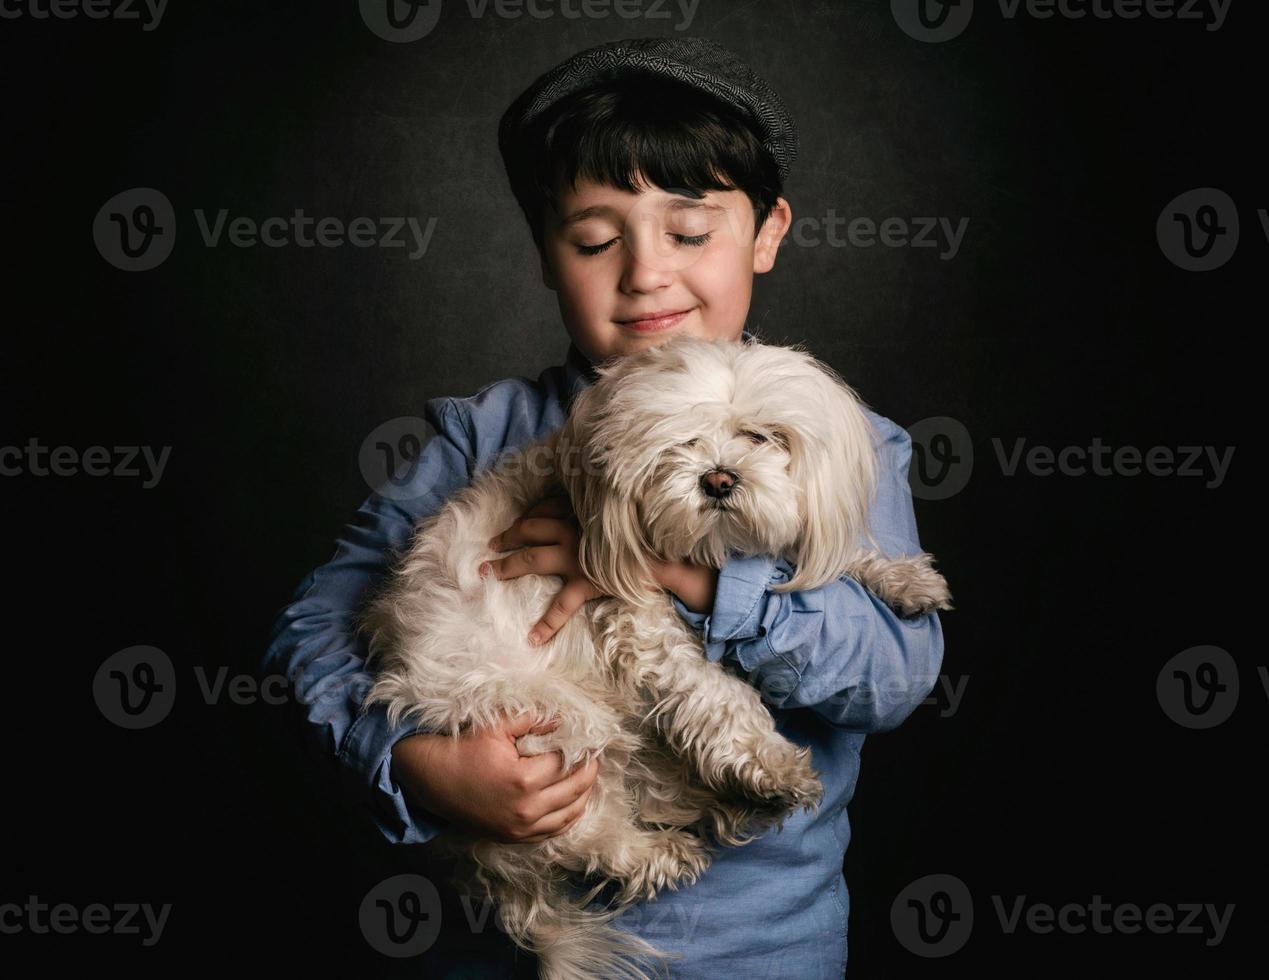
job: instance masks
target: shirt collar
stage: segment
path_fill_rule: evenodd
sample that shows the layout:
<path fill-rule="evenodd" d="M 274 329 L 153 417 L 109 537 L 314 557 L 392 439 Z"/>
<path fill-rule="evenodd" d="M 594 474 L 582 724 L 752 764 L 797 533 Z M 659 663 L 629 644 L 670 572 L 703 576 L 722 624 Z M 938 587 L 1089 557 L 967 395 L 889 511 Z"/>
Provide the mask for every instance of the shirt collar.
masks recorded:
<path fill-rule="evenodd" d="M 597 378 L 597 372 L 595 367 L 575 343 L 570 342 L 564 366 L 564 390 L 566 394 L 566 401 L 568 408 L 579 391 L 593 383 Z M 741 340 L 745 343 L 754 342 L 755 336 L 746 329 L 742 331 Z"/>

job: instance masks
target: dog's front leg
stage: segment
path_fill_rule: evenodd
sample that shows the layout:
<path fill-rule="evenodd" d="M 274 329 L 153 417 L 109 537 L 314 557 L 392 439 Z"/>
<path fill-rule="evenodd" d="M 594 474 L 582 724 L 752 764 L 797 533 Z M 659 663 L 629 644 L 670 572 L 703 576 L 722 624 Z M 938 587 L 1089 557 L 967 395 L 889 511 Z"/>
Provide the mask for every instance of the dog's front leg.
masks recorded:
<path fill-rule="evenodd" d="M 858 581 L 904 617 L 916 617 L 938 610 L 952 610 L 950 589 L 945 579 L 933 566 L 933 556 L 927 552 L 893 559 L 874 550 L 857 554 L 847 569 L 847 573 Z"/>
<path fill-rule="evenodd" d="M 753 686 L 706 659 L 699 640 L 676 623 L 663 629 L 664 643 L 658 655 L 641 664 L 640 677 L 652 701 L 645 722 L 653 725 L 670 748 L 687 762 L 708 789 L 723 796 L 736 795 L 757 805 L 759 812 L 786 813 L 800 806 L 810 813 L 822 796 L 822 785 L 810 762 L 810 749 L 797 747 L 777 732 L 771 715 Z"/>

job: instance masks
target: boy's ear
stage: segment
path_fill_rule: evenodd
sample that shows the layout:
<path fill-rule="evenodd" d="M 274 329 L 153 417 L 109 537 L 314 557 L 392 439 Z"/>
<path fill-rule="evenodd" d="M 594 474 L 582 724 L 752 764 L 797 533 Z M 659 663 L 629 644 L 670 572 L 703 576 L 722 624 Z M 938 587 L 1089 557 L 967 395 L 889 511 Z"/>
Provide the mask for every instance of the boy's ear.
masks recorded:
<path fill-rule="evenodd" d="M 780 245 L 792 224 L 791 207 L 785 197 L 780 197 L 768 215 L 755 240 L 753 272 L 758 273 L 769 272 L 774 266 Z"/>

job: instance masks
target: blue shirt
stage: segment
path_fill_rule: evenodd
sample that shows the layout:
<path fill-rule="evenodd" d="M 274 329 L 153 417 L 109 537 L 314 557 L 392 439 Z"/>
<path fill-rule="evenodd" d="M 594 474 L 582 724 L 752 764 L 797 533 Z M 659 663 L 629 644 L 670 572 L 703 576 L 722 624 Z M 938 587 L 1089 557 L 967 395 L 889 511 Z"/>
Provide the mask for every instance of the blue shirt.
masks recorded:
<path fill-rule="evenodd" d="M 685 980 L 732 977 L 754 980 L 840 980 L 846 967 L 849 897 L 841 867 L 851 832 L 846 807 L 853 796 L 865 734 L 896 728 L 930 694 L 942 664 L 943 635 L 937 614 L 905 621 L 852 579 L 842 578 L 817 589 L 782 594 L 769 591 L 794 571 L 783 559 L 735 556 L 722 567 L 711 612 L 695 613 L 673 598 L 678 613 L 701 633 L 708 658 L 737 667 L 764 696 L 781 734 L 811 750 L 826 792 L 816 816 L 797 811 L 783 825 L 744 847 L 718 849 L 711 866 L 697 883 L 630 908 L 615 924 L 682 958 L 670 964 L 671 976 Z M 468 398 L 440 397 L 425 402 L 424 417 L 435 433 L 423 447 L 411 478 L 416 489 L 371 495 L 336 541 L 334 557 L 305 577 L 274 625 L 262 672 L 285 674 L 304 716 L 305 732 L 321 753 L 334 758 L 368 804 L 370 816 L 390 843 L 419 844 L 434 838 L 447 822 L 408 801 L 390 775 L 392 745 L 420 729 L 410 724 L 389 725 L 383 704 L 361 710 L 373 676 L 366 668 L 364 639 L 354 634 L 354 621 L 369 590 L 385 573 L 394 550 L 405 548 L 416 524 L 488 465 L 499 451 L 528 444 L 563 425 L 574 394 L 594 380 L 593 367 L 573 343 L 563 364 L 543 371 L 536 382 L 522 376 L 492 383 Z M 895 556 L 920 552 L 908 480 L 911 442 L 904 428 L 869 410 L 880 439 L 877 494 L 870 513 L 870 528 L 881 550 Z M 467 978 L 511 975 L 502 967 L 462 971 Z"/>

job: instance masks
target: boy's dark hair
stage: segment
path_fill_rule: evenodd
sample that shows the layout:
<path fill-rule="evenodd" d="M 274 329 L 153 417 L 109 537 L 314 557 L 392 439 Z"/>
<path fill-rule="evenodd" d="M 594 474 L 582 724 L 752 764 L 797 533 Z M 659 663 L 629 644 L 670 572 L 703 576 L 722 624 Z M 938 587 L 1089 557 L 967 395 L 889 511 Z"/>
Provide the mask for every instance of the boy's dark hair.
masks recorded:
<path fill-rule="evenodd" d="M 544 207 L 558 211 L 557 188 L 573 185 L 584 177 L 636 193 L 645 189 L 634 184 L 639 173 L 661 189 L 699 194 L 709 190 L 742 190 L 753 204 L 755 236 L 784 190 L 776 161 L 742 113 L 699 89 L 647 72 L 628 72 L 562 98 L 543 113 L 513 146 L 504 148 L 504 161 L 514 194 L 528 222 L 539 253 L 545 257 L 543 234 Z"/>

